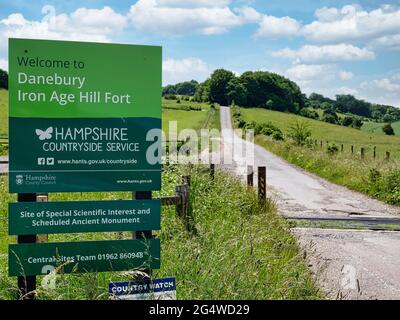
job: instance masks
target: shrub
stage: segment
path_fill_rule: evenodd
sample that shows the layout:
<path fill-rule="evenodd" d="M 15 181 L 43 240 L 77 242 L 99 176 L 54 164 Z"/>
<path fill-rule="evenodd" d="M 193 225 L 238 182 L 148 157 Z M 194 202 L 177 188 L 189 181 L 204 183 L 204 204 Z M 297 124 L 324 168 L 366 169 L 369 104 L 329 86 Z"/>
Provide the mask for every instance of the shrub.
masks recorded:
<path fill-rule="evenodd" d="M 392 135 L 396 134 L 394 132 L 394 130 L 390 123 L 387 124 L 382 127 L 383 132 L 387 135 Z"/>
<path fill-rule="evenodd" d="M 313 119 L 319 119 L 319 117 L 318 113 L 314 110 L 308 108 L 304 108 L 300 110 L 299 115 L 301 115 L 301 116 Z"/>
<path fill-rule="evenodd" d="M 164 98 L 167 100 L 176 100 L 176 95 L 172 94 L 167 94 L 163 96 L 165 97 Z"/>
<path fill-rule="evenodd" d="M 369 175 L 368 177 L 370 182 L 375 183 L 379 181 L 381 179 L 382 175 L 379 170 L 375 169 L 377 168 L 373 168 L 369 170 Z"/>
<path fill-rule="evenodd" d="M 331 144 L 328 144 L 327 149 L 327 153 L 330 155 L 334 155 L 338 153 L 339 149 L 337 145 L 333 143 L 329 143 Z"/>
<path fill-rule="evenodd" d="M 307 122 L 299 121 L 294 122 L 289 129 L 289 135 L 294 141 L 296 145 L 300 146 L 304 146 L 306 143 L 307 139 L 311 137 L 311 131 Z"/>
<path fill-rule="evenodd" d="M 281 131 L 280 130 L 278 131 L 274 131 L 272 135 L 272 138 L 277 141 L 281 141 L 284 140 L 284 137 Z"/>

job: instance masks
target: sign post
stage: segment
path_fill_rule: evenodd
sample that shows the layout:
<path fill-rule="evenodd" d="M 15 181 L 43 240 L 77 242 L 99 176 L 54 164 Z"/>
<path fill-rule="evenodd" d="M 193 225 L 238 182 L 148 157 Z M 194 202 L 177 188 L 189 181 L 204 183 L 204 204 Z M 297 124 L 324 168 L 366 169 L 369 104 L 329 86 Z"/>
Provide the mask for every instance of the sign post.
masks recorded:
<path fill-rule="evenodd" d="M 18 236 L 18 244 L 9 245 L 9 276 L 17 276 L 21 294 L 27 294 L 35 289 L 35 276 L 60 267 L 66 272 L 92 272 L 127 270 L 133 268 L 160 268 L 160 241 L 152 238 L 152 231 L 160 228 L 160 200 L 151 200 L 151 190 L 161 190 L 161 47 L 43 40 L 9 39 L 9 193 L 18 193 L 18 203 L 9 203 L 9 234 Z M 36 243 L 36 234 L 46 234 L 80 232 L 112 232 L 116 231 L 139 231 L 143 236 L 133 240 L 60 243 Z M 99 192 L 103 191 L 139 191 L 135 200 L 108 201 L 36 202 L 36 193 L 67 192 Z"/>

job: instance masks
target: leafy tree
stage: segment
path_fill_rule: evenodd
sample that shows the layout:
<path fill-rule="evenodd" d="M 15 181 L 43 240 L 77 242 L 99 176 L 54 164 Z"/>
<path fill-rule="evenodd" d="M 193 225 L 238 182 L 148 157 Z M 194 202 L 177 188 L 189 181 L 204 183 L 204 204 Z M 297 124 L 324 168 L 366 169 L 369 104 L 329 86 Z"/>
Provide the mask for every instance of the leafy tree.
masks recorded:
<path fill-rule="evenodd" d="M 246 71 L 239 78 L 246 88 L 247 90 L 247 101 L 246 106 L 253 107 L 265 107 L 276 110 L 281 111 L 298 112 L 301 108 L 305 106 L 305 98 L 297 84 L 277 74 L 268 72 L 260 71 L 253 72 L 251 71 Z"/>
<path fill-rule="evenodd" d="M 364 124 L 362 120 L 356 117 L 354 117 L 352 125 L 353 128 L 360 129 L 363 125 Z"/>
<path fill-rule="evenodd" d="M 235 78 L 235 75 L 230 71 L 222 69 L 216 69 L 212 74 L 210 78 L 210 96 L 211 102 L 215 102 L 221 105 L 228 105 L 229 103 L 227 94 L 228 92 L 228 86 L 229 82 Z"/>
<path fill-rule="evenodd" d="M 8 73 L 5 71 L 1 69 L 0 70 L 0 88 L 8 89 Z"/>
<path fill-rule="evenodd" d="M 201 102 L 209 102 L 211 101 L 210 94 L 210 79 L 208 79 L 202 83 L 198 86 L 195 94 L 193 98 L 194 101 Z"/>
<path fill-rule="evenodd" d="M 301 116 L 313 119 L 319 119 L 319 115 L 318 114 L 315 110 L 307 108 L 304 108 L 300 110 L 299 115 L 301 115 Z"/>
<path fill-rule="evenodd" d="M 394 129 L 393 128 L 390 123 L 388 123 L 382 127 L 383 132 L 387 135 L 395 135 Z"/>
<path fill-rule="evenodd" d="M 339 120 L 338 116 L 334 110 L 333 108 L 329 108 L 323 111 L 322 121 L 329 123 L 336 124 L 338 124 Z"/>
<path fill-rule="evenodd" d="M 198 85 L 199 85 L 197 81 L 193 80 L 189 81 L 187 81 L 175 84 L 176 85 L 168 85 L 164 87 L 162 92 L 163 96 L 169 94 L 188 95 L 193 96 L 196 92 Z"/>
<path fill-rule="evenodd" d="M 245 86 L 240 80 L 239 78 L 233 78 L 228 82 L 227 87 L 227 91 L 226 96 L 228 104 L 231 104 L 233 101 L 240 106 L 242 106 L 246 105 L 247 94 L 247 90 Z"/>
<path fill-rule="evenodd" d="M 337 95 L 336 97 L 336 101 L 335 105 L 337 110 L 341 112 L 348 113 L 350 113 L 362 116 L 370 117 L 371 115 L 370 104 L 362 100 L 357 100 L 354 96 L 350 95 Z"/>

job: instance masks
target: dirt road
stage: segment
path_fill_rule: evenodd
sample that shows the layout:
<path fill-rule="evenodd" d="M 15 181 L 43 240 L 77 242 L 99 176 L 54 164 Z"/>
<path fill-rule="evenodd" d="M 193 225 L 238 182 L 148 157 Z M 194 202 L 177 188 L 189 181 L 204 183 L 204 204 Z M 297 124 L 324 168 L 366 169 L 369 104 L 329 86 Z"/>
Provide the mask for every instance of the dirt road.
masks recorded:
<path fill-rule="evenodd" d="M 296 228 L 292 230 L 299 239 L 299 243 L 307 256 L 311 269 L 317 274 L 320 285 L 330 298 L 357 299 L 400 299 L 400 274 L 399 270 L 400 256 L 400 233 L 394 232 L 361 231 L 348 229 L 344 230 L 330 229 Z M 229 107 L 221 107 L 221 123 L 223 152 L 233 154 L 233 164 L 229 167 L 237 174 L 241 176 L 247 171 L 247 165 L 252 165 L 243 153 L 238 145 L 254 148 L 254 166 L 266 166 L 267 172 L 267 184 L 269 195 L 277 202 L 280 213 L 285 216 L 320 217 L 361 217 L 400 218 L 400 208 L 387 205 L 345 188 L 331 183 L 288 163 L 257 145 L 251 145 L 233 134 Z"/>

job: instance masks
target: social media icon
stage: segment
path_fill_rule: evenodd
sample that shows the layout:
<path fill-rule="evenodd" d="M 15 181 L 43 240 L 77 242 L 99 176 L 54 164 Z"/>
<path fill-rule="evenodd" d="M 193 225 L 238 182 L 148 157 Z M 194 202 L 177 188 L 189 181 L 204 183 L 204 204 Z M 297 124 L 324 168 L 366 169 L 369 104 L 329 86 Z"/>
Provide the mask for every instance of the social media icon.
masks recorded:
<path fill-rule="evenodd" d="M 46 164 L 49 165 L 54 165 L 54 158 L 47 158 L 46 160 Z"/>
<path fill-rule="evenodd" d="M 46 159 L 41 157 L 37 159 L 38 166 L 39 165 L 45 165 L 46 163 Z"/>

